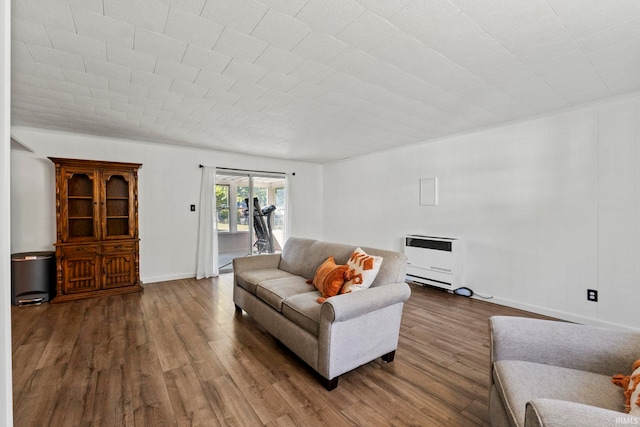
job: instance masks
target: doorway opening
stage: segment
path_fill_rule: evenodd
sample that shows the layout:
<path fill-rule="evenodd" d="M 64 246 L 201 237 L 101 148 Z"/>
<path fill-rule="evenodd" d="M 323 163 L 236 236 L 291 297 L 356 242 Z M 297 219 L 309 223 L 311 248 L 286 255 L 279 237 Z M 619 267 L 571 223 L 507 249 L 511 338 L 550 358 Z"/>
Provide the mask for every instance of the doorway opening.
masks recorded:
<path fill-rule="evenodd" d="M 220 272 L 232 271 L 232 259 L 239 257 L 279 252 L 284 245 L 286 237 L 287 213 L 286 179 L 284 174 L 241 172 L 218 170 L 216 176 L 216 221 L 218 237 L 218 263 Z"/>

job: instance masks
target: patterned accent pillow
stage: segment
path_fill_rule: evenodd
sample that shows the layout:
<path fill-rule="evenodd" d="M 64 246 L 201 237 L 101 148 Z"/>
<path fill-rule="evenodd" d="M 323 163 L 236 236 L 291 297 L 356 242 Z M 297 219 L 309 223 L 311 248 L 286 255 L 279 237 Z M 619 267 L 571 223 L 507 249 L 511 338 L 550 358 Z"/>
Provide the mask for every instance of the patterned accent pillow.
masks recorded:
<path fill-rule="evenodd" d="M 634 416 L 640 416 L 640 359 L 635 361 L 632 367 L 633 372 L 628 376 L 620 374 L 614 375 L 611 382 L 624 388 L 625 402 L 625 412 Z"/>
<path fill-rule="evenodd" d="M 630 383 L 625 393 L 629 393 L 629 414 L 640 418 L 640 359 L 634 363 L 633 367 L 635 368 L 631 375 L 630 379 Z"/>
<path fill-rule="evenodd" d="M 341 293 L 346 293 L 369 288 L 374 281 L 380 269 L 384 257 L 368 255 L 365 251 L 358 247 L 353 253 L 347 263 L 347 266 L 351 269 L 353 277 L 344 284 Z"/>

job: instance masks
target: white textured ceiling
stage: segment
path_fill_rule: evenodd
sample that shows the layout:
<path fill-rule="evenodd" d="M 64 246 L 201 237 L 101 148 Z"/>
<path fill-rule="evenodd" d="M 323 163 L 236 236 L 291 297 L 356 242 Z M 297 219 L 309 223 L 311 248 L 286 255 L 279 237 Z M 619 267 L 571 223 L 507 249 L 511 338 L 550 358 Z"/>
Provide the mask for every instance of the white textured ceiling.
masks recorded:
<path fill-rule="evenodd" d="M 640 89 L 640 0 L 103 0 L 12 0 L 12 125 L 25 126 L 319 162 L 348 158 L 559 109 Z"/>

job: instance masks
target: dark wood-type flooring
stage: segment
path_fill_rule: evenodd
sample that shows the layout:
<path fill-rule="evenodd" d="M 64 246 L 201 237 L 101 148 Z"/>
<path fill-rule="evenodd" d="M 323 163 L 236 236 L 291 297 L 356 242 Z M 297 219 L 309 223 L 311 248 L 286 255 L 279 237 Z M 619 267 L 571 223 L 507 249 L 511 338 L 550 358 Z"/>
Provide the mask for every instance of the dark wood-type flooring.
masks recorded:
<path fill-rule="evenodd" d="M 436 290 L 412 285 L 412 295 L 405 306 L 398 349 L 393 363 L 383 364 L 379 359 L 341 376 L 338 388 L 328 393 L 318 382 L 312 371 L 297 357 L 268 334 L 245 313 L 236 315 L 232 299 L 232 276 L 228 274 L 212 280 L 187 279 L 146 285 L 143 293 L 12 309 L 14 426 L 26 426 L 260 426 L 384 426 L 488 426 L 489 342 L 487 318 L 492 315 L 540 316 Z"/>

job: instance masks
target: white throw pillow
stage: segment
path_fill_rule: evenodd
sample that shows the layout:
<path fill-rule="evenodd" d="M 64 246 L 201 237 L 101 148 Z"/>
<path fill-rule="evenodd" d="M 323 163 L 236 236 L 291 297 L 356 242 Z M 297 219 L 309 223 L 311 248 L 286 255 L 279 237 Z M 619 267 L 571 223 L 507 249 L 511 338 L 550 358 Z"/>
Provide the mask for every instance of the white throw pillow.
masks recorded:
<path fill-rule="evenodd" d="M 346 265 L 352 270 L 353 278 L 345 283 L 341 292 L 342 293 L 346 293 L 369 288 L 375 279 L 380 269 L 384 257 L 368 255 L 365 251 L 358 247 L 351 256 Z"/>
<path fill-rule="evenodd" d="M 631 393 L 630 400 L 630 409 L 629 414 L 640 418 L 640 364 L 632 373 L 630 379 L 628 389 Z"/>

